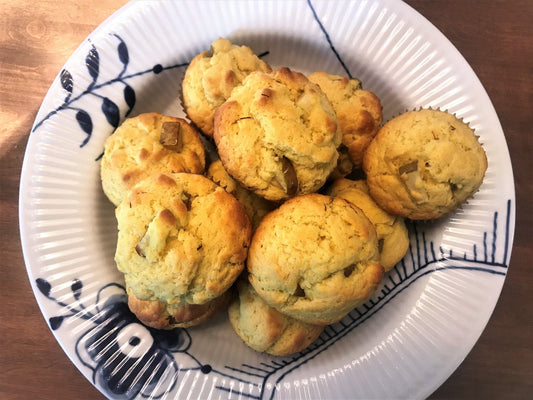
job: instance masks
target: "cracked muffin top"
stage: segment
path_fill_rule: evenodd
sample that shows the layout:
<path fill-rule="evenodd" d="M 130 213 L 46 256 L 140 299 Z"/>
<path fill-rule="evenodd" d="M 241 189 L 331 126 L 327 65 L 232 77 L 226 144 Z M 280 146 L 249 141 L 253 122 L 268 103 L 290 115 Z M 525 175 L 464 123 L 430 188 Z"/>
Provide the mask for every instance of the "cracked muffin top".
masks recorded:
<path fill-rule="evenodd" d="M 232 44 L 228 39 L 220 38 L 211 44 L 210 50 L 201 53 L 194 57 L 186 70 L 182 85 L 182 99 L 185 110 L 190 119 L 208 136 L 213 136 L 213 120 L 215 109 L 223 103 L 230 95 L 234 87 L 238 86 L 248 74 L 254 71 L 271 71 L 270 66 L 259 58 L 248 46 L 240 46 Z"/>
<path fill-rule="evenodd" d="M 330 324 L 338 321 L 355 307 L 363 303 L 374 291 L 384 274 L 383 268 L 379 263 L 378 243 L 375 228 L 361 210 L 343 199 L 314 193 L 289 199 L 262 220 L 253 237 L 247 263 L 250 282 L 260 297 L 270 306 L 291 317 L 312 324 Z"/>
<path fill-rule="evenodd" d="M 311 82 L 301 73 L 292 71 L 288 68 L 281 68 L 270 73 L 255 72 L 247 76 L 240 87 L 235 88 L 230 97 L 215 113 L 215 129 L 214 138 L 220 158 L 224 167 L 230 175 L 248 189 L 268 200 L 279 201 L 298 195 L 310 193 L 319 189 L 336 166 L 341 136 L 335 113 L 327 97 L 317 85 Z"/>
<path fill-rule="evenodd" d="M 127 119 L 119 126 L 113 134 L 106 139 L 104 153 L 101 162 L 101 176 L 103 192 L 116 207 L 135 184 L 157 172 L 166 173 L 184 172 L 202 174 L 205 168 L 205 150 L 199 134 L 196 129 L 183 119 L 164 115 L 155 112 L 141 114 L 135 117 Z"/>
<path fill-rule="evenodd" d="M 483 148 L 471 128 L 452 114 L 440 110 L 422 109 L 404 113 L 392 119 L 381 128 L 367 149 L 364 157 L 363 168 L 366 174 L 370 194 L 379 205 L 390 213 L 416 220 L 423 219 L 435 219 L 455 210 L 478 191 L 487 168 L 487 159 Z"/>
<path fill-rule="evenodd" d="M 132 189 L 116 210 L 119 231 L 115 259 L 118 269 L 125 274 L 126 285 L 139 300 L 155 300 L 173 304 L 178 303 L 203 304 L 223 294 L 233 283 L 243 269 L 251 236 L 251 224 L 241 204 L 223 189 L 204 176 L 184 173 L 171 174 L 156 174 L 141 182 Z"/>

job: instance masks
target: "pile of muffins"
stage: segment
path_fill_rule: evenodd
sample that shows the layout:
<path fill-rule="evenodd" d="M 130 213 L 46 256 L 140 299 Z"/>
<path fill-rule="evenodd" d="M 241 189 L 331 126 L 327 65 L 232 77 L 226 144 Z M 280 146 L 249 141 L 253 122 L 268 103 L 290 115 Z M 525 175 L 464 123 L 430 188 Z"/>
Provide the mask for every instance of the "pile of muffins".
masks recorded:
<path fill-rule="evenodd" d="M 362 88 L 360 81 L 318 71 L 307 76 L 285 67 L 274 70 L 246 46 L 238 46 L 221 37 L 191 61 L 183 78 L 181 98 L 188 120 L 149 112 L 127 120 L 107 139 L 101 163 L 102 190 L 116 207 L 118 234 L 115 262 L 125 278 L 130 310 L 147 326 L 162 329 L 197 326 L 221 310 L 226 310 L 235 333 L 255 351 L 284 356 L 305 349 L 319 336 L 326 325 L 337 322 L 370 297 L 386 273 L 405 256 L 409 243 L 405 219 L 436 219 L 458 208 L 480 188 L 487 165 L 486 155 L 472 129 L 453 115 L 439 110 L 423 109 L 404 113 L 382 125 L 382 106 L 375 94 Z M 218 157 L 207 162 L 205 141 L 213 142 Z M 354 173 L 365 178 L 348 179 Z"/>

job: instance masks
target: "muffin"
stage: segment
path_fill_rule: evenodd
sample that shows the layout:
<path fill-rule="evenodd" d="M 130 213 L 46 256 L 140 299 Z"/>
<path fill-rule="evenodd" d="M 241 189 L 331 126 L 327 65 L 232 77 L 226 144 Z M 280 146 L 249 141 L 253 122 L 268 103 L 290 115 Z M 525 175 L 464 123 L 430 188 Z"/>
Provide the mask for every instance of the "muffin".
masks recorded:
<path fill-rule="evenodd" d="M 267 72 L 271 70 L 268 64 L 263 61 L 247 46 L 238 46 L 223 38 L 219 38 L 211 44 L 210 50 L 201 53 L 194 57 L 186 70 L 182 85 L 182 95 L 183 105 L 188 116 L 206 135 L 212 137 L 213 133 L 213 120 L 215 109 L 223 103 L 230 95 L 234 87 L 239 85 L 246 76 L 253 71 L 262 71 Z"/>
<path fill-rule="evenodd" d="M 259 352 L 263 352 L 277 356 L 286 356 L 303 350 L 316 340 L 323 330 L 325 325 L 313 325 L 294 319 L 279 312 L 264 302 L 257 294 L 250 284 L 242 280 L 237 283 L 238 296 L 233 300 L 228 309 L 229 320 L 235 332 L 243 341 L 246 345 Z"/>
<path fill-rule="evenodd" d="M 233 195 L 243 206 L 252 224 L 253 231 L 255 230 L 264 216 L 269 212 L 276 208 L 277 204 L 266 200 L 244 188 L 230 176 L 224 168 L 220 160 L 217 160 L 211 163 L 207 171 L 206 176 L 214 182 L 225 189 L 229 193 Z"/>
<path fill-rule="evenodd" d="M 393 215 L 398 215 L 415 220 L 424 220 L 438 218 L 455 210 L 477 192 L 482 182 L 487 166 L 487 160 L 484 150 L 471 128 L 452 114 L 440 110 L 423 109 L 404 113 L 386 123 L 379 131 L 365 153 L 363 168 L 367 178 L 370 194 L 381 207 Z"/>
<path fill-rule="evenodd" d="M 247 263 L 250 282 L 260 297 L 269 305 L 284 314 L 310 324 L 331 324 L 340 320 L 355 307 L 362 304 L 374 291 L 384 275 L 383 267 L 379 263 L 378 241 L 375 228 L 362 211 L 344 199 L 314 193 L 292 198 L 270 213 L 263 219 L 253 236 Z"/>
<path fill-rule="evenodd" d="M 118 269 L 124 274 L 126 286 L 137 300 L 166 303 L 164 307 L 183 307 L 187 305 L 203 305 L 224 294 L 243 270 L 251 235 L 251 224 L 241 204 L 223 189 L 204 176 L 184 173 L 171 174 L 156 174 L 142 181 L 132 189 L 116 210 L 118 225 L 118 237 L 115 259 Z"/>
<path fill-rule="evenodd" d="M 101 178 L 103 191 L 111 202 L 117 206 L 135 184 L 155 173 L 165 173 L 184 172 L 202 174 L 205 168 L 205 151 L 197 130 L 189 124 L 186 120 L 156 113 L 146 113 L 125 120 L 105 142 L 103 155 L 101 161 Z"/>
<path fill-rule="evenodd" d="M 340 197 L 359 207 L 373 224 L 376 230 L 378 241 L 378 246 L 380 253 L 380 263 L 386 272 L 390 271 L 405 255 L 409 246 L 409 234 L 403 218 L 399 216 L 392 215 L 383 210 L 371 197 L 365 180 L 359 180 L 355 181 L 347 179 L 337 179 L 328 189 L 327 194 Z"/>
<path fill-rule="evenodd" d="M 240 87 L 235 88 L 230 97 L 215 113 L 215 128 L 214 139 L 224 168 L 236 180 L 249 190 L 268 200 L 279 201 L 298 195 L 314 192 L 321 187 L 337 164 L 338 154 L 337 149 L 340 144 L 341 138 L 335 113 L 325 94 L 302 74 L 286 68 L 281 68 L 270 73 L 255 72 L 247 76 Z"/>
<path fill-rule="evenodd" d="M 346 147 L 355 168 L 361 168 L 364 152 L 380 127 L 383 119 L 381 102 L 375 94 L 369 91 L 362 89 L 362 84 L 358 79 L 329 74 L 322 71 L 317 71 L 308 76 L 309 80 L 319 85 L 330 101 L 336 113 L 342 135 L 342 144 Z"/>

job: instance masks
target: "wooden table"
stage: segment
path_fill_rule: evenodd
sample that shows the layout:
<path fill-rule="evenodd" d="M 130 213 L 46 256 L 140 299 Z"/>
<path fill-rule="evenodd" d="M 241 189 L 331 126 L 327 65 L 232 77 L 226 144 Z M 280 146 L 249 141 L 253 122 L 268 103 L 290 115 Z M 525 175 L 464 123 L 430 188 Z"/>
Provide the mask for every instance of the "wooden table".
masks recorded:
<path fill-rule="evenodd" d="M 6 0 L 0 4 L 0 166 L 1 181 L 0 198 L 0 258 L 2 267 L 0 281 L 0 399 L 98 399 L 103 397 L 77 370 L 62 351 L 40 313 L 27 277 L 19 239 L 18 218 L 18 191 L 22 160 L 31 127 L 42 100 L 54 78 L 70 55 L 95 27 L 127 1 L 123 0 L 101 0 L 97 2 Z M 533 274 L 529 264 L 533 259 L 532 231 L 533 219 L 530 202 L 533 198 L 532 168 L 533 140 L 529 137 L 533 126 L 533 28 L 531 22 L 533 4 L 532 0 L 451 0 L 445 1 L 409 0 L 410 4 L 440 29 L 456 46 L 476 72 L 492 100 L 504 129 L 513 162 L 517 201 L 517 224 L 510 268 L 500 299 L 486 329 L 472 351 L 452 376 L 432 395 L 431 399 L 530 399 L 533 392 Z"/>

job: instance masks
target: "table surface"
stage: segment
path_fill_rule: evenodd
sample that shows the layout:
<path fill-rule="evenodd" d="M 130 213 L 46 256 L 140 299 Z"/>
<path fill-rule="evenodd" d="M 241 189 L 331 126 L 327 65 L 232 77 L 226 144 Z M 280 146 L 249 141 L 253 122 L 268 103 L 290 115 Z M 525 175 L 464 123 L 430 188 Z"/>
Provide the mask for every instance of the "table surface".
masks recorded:
<path fill-rule="evenodd" d="M 0 285 L 0 370 L 0 399 L 98 399 L 103 397 L 78 371 L 61 349 L 40 313 L 26 274 L 19 236 L 18 219 L 18 187 L 23 157 L 30 130 L 41 102 L 54 78 L 68 58 L 89 34 L 110 15 L 127 1 L 121 0 L 100 0 L 96 2 L 12 0 L 1 2 L 0 13 L 0 173 L 0 257 L 2 261 Z M 529 137 L 533 124 L 533 26 L 531 22 L 533 4 L 532 0 L 446 0 L 412 0 L 408 2 L 446 35 L 471 65 L 487 91 L 499 116 L 510 151 L 515 179 L 517 203 L 516 230 L 509 271 L 499 301 L 487 326 L 476 345 L 456 371 L 430 398 L 435 399 L 526 399 L 533 393 L 533 282 L 533 274 L 526 269 L 533 258 L 532 232 L 533 214 L 527 203 L 533 198 L 532 161 L 533 144 Z"/>

